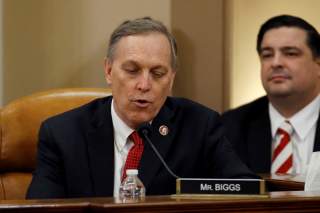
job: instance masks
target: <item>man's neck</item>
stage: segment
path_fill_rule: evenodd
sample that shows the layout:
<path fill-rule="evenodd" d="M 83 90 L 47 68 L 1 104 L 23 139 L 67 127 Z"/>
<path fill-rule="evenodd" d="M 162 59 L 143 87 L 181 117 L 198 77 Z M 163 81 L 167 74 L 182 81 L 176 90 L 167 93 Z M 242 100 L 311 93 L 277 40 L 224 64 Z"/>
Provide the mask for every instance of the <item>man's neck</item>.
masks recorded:
<path fill-rule="evenodd" d="M 295 114 L 301 110 L 306 106 L 312 102 L 318 95 L 320 93 L 316 93 L 316 94 L 310 96 L 306 96 L 302 98 L 301 97 L 297 97 L 291 96 L 283 97 L 277 96 L 279 97 L 274 97 L 268 96 L 269 100 L 274 107 L 283 117 L 288 118 L 292 117 Z"/>

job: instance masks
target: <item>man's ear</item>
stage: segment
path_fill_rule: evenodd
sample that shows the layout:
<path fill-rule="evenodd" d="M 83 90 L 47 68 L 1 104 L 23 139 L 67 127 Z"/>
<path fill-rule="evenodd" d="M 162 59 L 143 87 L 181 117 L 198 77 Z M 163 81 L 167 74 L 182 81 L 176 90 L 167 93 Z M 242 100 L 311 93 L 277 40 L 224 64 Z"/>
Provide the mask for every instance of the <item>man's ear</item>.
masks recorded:
<path fill-rule="evenodd" d="M 105 78 L 108 84 L 111 85 L 112 83 L 112 63 L 110 59 L 106 58 L 105 57 L 104 64 L 104 68 Z"/>
<path fill-rule="evenodd" d="M 320 57 L 316 57 L 314 60 L 316 64 L 316 67 L 315 67 L 318 77 L 319 80 L 320 78 Z"/>
<path fill-rule="evenodd" d="M 172 74 L 170 82 L 170 96 L 172 96 L 172 91 L 174 83 L 176 72 L 176 70 L 171 70 L 172 73 L 170 74 Z"/>
<path fill-rule="evenodd" d="M 175 78 L 176 74 L 176 70 L 172 70 L 172 77 L 170 85 L 171 84 L 170 86 L 171 90 L 172 90 Z"/>
<path fill-rule="evenodd" d="M 315 60 L 315 61 L 319 67 L 320 65 L 320 57 L 317 57 Z"/>

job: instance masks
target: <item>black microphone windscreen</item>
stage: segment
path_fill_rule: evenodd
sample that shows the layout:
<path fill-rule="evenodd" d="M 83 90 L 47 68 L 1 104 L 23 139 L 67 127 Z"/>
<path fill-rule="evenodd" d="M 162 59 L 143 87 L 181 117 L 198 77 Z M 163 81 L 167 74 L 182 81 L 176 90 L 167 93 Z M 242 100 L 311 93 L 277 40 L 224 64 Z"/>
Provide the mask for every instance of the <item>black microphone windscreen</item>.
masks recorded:
<path fill-rule="evenodd" d="M 146 122 L 144 123 L 142 123 L 137 129 L 137 131 L 139 135 L 141 138 L 145 138 L 146 134 L 148 136 L 150 136 L 152 132 L 152 129 L 150 123 Z"/>

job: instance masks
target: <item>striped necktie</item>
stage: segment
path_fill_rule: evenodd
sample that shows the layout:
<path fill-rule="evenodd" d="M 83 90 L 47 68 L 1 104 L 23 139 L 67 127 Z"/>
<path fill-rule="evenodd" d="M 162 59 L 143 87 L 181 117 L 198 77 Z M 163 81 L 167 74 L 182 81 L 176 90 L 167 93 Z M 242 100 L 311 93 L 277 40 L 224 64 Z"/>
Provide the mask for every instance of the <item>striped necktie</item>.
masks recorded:
<path fill-rule="evenodd" d="M 276 139 L 273 152 L 272 159 L 271 173 L 286 173 L 291 174 L 293 170 L 293 148 L 291 138 L 292 133 L 293 129 L 291 124 L 287 121 L 285 121 L 278 129 L 276 135 Z"/>

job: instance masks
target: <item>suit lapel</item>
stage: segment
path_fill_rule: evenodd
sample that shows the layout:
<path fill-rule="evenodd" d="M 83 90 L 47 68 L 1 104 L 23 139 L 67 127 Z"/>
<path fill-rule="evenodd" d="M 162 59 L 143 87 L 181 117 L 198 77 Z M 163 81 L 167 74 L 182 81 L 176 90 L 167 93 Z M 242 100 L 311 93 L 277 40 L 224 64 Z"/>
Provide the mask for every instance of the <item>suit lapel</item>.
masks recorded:
<path fill-rule="evenodd" d="M 91 172 L 94 191 L 96 196 L 112 196 L 113 192 L 114 178 L 114 143 L 113 128 L 111 116 L 111 102 L 112 98 L 110 97 L 98 106 L 96 111 L 93 116 L 91 129 L 87 133 L 87 142 L 89 161 L 89 165 Z"/>
<path fill-rule="evenodd" d="M 267 104 L 263 111 L 259 111 L 260 115 L 257 115 L 257 119 L 251 121 L 248 125 L 248 142 L 247 146 L 248 148 L 249 164 L 252 165 L 252 169 L 257 172 L 269 172 L 271 163 L 271 130 Z M 253 116 L 256 117 L 256 115 Z"/>
<path fill-rule="evenodd" d="M 174 129 L 174 125 L 171 119 L 174 114 L 172 110 L 165 104 L 162 108 L 159 113 L 153 121 L 152 124 L 152 134 L 150 138 L 152 142 L 160 154 L 165 159 L 167 153 L 169 149 L 172 144 L 173 138 L 175 134 Z M 161 161 L 158 158 L 146 140 L 145 142 L 145 146 L 143 154 L 140 162 L 139 171 L 139 176 L 144 184 L 147 189 L 149 185 L 154 176 L 155 176 L 162 165 Z M 164 125 L 168 127 L 169 133 L 166 135 L 160 135 L 159 128 Z"/>
<path fill-rule="evenodd" d="M 320 113 L 317 121 L 316 130 L 315 136 L 314 147 L 313 151 L 316 152 L 316 151 L 320 151 Z"/>

